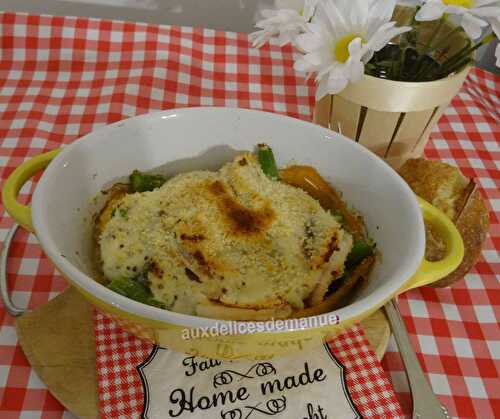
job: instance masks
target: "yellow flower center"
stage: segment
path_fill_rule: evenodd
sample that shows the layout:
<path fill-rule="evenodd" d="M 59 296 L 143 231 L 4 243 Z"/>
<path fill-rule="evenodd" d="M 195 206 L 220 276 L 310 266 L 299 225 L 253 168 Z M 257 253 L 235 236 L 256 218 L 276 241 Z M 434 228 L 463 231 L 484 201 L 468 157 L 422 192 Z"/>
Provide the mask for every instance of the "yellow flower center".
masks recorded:
<path fill-rule="evenodd" d="M 462 7 L 469 9 L 473 7 L 474 5 L 474 0 L 443 0 L 443 3 L 449 6 L 453 6 Z"/>
<path fill-rule="evenodd" d="M 348 47 L 350 43 L 356 38 L 360 37 L 364 43 L 365 41 L 361 35 L 354 33 L 352 34 L 346 35 L 338 40 L 335 45 L 334 50 L 334 55 L 336 60 L 343 63 L 347 61 L 350 55 Z"/>

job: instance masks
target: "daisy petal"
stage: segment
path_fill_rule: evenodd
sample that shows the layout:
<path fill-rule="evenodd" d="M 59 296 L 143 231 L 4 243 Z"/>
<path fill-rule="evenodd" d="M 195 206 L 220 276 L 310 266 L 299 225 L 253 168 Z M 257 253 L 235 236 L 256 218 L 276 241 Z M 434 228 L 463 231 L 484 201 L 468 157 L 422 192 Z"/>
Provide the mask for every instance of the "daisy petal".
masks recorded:
<path fill-rule="evenodd" d="M 447 7 L 446 5 L 445 11 L 446 13 L 451 14 L 462 15 L 467 12 L 471 10 L 466 8 L 459 6 L 448 5 Z"/>
<path fill-rule="evenodd" d="M 314 71 L 314 67 L 312 66 L 310 62 L 305 59 L 305 56 L 301 56 L 301 57 L 297 59 L 294 63 L 294 69 L 299 72 L 307 72 Z"/>
<path fill-rule="evenodd" d="M 305 25 L 305 33 L 299 34 L 294 38 L 295 45 L 305 54 L 296 60 L 294 66 L 295 70 L 310 73 L 314 72 L 317 85 L 316 96 L 317 100 L 327 94 L 336 94 L 346 87 L 349 82 L 358 82 L 363 77 L 365 63 L 372 57 L 374 52 L 382 48 L 394 37 L 411 29 L 407 27 L 397 27 L 395 22 L 390 22 L 397 0 L 319 0 L 311 23 Z M 286 31 L 280 28 L 280 33 L 293 33 L 288 26 Z M 427 0 L 431 3 L 436 2 L 442 5 L 440 0 Z"/>
<path fill-rule="evenodd" d="M 281 31 L 277 38 L 277 44 L 281 47 L 282 47 L 288 43 L 293 41 L 293 33 L 292 31 L 288 31 L 284 30 L 286 31 Z"/>
<path fill-rule="evenodd" d="M 349 43 L 348 48 L 348 49 L 350 56 L 357 54 L 361 49 L 362 44 L 362 40 L 360 37 L 356 37 Z"/>
<path fill-rule="evenodd" d="M 350 42 L 348 46 L 349 55 L 350 59 L 360 60 L 361 58 L 365 53 L 365 51 L 362 44 L 362 40 L 359 36 Z"/>
<path fill-rule="evenodd" d="M 264 30 L 260 30 L 249 34 L 249 38 L 252 43 L 252 47 L 259 48 L 269 40 L 271 36 L 269 33 Z"/>
<path fill-rule="evenodd" d="M 346 16 L 348 16 L 348 20 L 353 28 L 360 27 L 364 27 L 370 19 L 373 19 L 373 16 L 378 16 L 379 13 L 374 14 L 370 14 L 371 10 L 371 6 L 367 7 L 366 0 L 349 0 L 344 2 L 347 6 Z M 370 3 L 372 3 L 379 0 L 370 0 Z M 387 0 L 387 3 L 390 3 L 395 0 Z"/>
<path fill-rule="evenodd" d="M 374 54 L 374 51 L 370 50 L 368 50 L 362 58 L 363 63 L 366 65 L 372 58 Z"/>
<path fill-rule="evenodd" d="M 390 22 L 383 25 L 379 28 L 368 42 L 368 47 L 374 51 L 378 51 L 384 47 L 390 40 L 399 35 L 409 31 L 413 28 L 407 26 L 399 27 L 394 27 L 394 22 Z"/>
<path fill-rule="evenodd" d="M 303 13 L 304 18 L 308 21 L 311 19 L 314 14 L 318 1 L 319 0 L 305 0 L 304 4 Z"/>
<path fill-rule="evenodd" d="M 331 71 L 328 77 L 328 94 L 336 94 L 345 89 L 348 83 L 348 79 L 345 75 L 340 66 L 338 66 Z"/>
<path fill-rule="evenodd" d="M 496 18 L 498 19 L 490 19 L 489 22 L 491 26 L 494 33 L 495 33 L 496 37 L 500 39 L 500 18 Z"/>
<path fill-rule="evenodd" d="M 330 1 L 323 1 L 318 4 L 318 11 L 315 16 L 322 21 L 324 26 L 328 29 L 332 36 L 337 38 L 342 36 L 349 32 L 350 27 L 346 18 L 347 14 L 343 14 L 339 9 L 345 7 L 346 0 L 340 0 L 336 2 Z"/>
<path fill-rule="evenodd" d="M 349 75 L 349 80 L 354 83 L 355 83 L 359 82 L 362 78 L 364 73 L 364 64 L 360 61 L 352 59 L 349 59 L 347 63 Z"/>
<path fill-rule="evenodd" d="M 370 6 L 370 14 L 372 14 L 372 20 L 373 18 L 381 22 L 386 22 L 390 20 L 393 14 L 396 4 L 396 0 L 373 0 Z"/>
<path fill-rule="evenodd" d="M 429 21 L 438 19 L 442 16 L 446 9 L 446 7 L 444 4 L 435 2 L 426 2 L 422 7 L 416 15 L 416 21 Z"/>
<path fill-rule="evenodd" d="M 480 19 L 468 13 L 465 13 L 462 18 L 461 25 L 469 37 L 473 39 L 476 39 L 480 37 L 482 33 L 482 27 L 487 26 L 487 23 Z"/>
<path fill-rule="evenodd" d="M 297 36 L 296 41 L 297 46 L 305 51 L 311 51 L 320 47 L 323 42 L 322 38 L 319 34 L 315 33 L 305 33 Z"/>
<path fill-rule="evenodd" d="M 419 6 L 422 4 L 422 0 L 398 0 L 397 3 L 399 5 L 407 7 L 414 7 Z"/>
<path fill-rule="evenodd" d="M 495 7 L 491 6 L 493 7 L 485 7 L 475 8 L 470 11 L 472 13 L 476 16 L 483 17 L 496 17 L 500 16 L 500 6 Z"/>
<path fill-rule="evenodd" d="M 477 8 L 492 4 L 496 3 L 499 1 L 497 0 L 475 0 L 475 7 Z"/>
<path fill-rule="evenodd" d="M 315 98 L 317 102 L 318 101 L 329 93 L 328 90 L 328 75 L 325 75 L 319 82 L 317 86 Z"/>
<path fill-rule="evenodd" d="M 321 66 L 321 64 L 326 62 L 330 58 L 328 55 L 328 51 L 324 49 L 318 49 L 316 50 L 306 54 L 304 58 L 310 65 L 315 66 Z"/>

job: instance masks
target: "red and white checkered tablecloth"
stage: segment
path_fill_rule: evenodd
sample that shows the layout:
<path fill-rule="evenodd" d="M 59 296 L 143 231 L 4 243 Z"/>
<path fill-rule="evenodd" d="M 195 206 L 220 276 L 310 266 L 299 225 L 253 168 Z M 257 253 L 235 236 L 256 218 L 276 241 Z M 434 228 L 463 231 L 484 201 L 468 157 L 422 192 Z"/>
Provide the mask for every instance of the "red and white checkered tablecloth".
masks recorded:
<path fill-rule="evenodd" d="M 289 47 L 266 46 L 258 50 L 250 48 L 246 35 L 195 28 L 150 25 L 93 19 L 2 13 L 0 17 L 0 177 L 3 181 L 24 159 L 68 143 L 102 125 L 149 111 L 182 106 L 211 105 L 247 107 L 286 114 L 303 119 L 310 119 L 314 101 L 314 86 L 292 70 L 293 50 Z M 499 124 L 500 78 L 476 68 L 471 74 L 460 94 L 454 100 L 434 131 L 426 152 L 427 157 L 455 164 L 468 176 L 475 177 L 490 205 L 491 230 L 481 260 L 465 280 L 449 289 L 423 288 L 400 296 L 400 306 L 424 369 L 435 391 L 453 416 L 489 418 L 500 412 L 500 332 L 498 326 L 500 310 L 500 256 L 500 129 Z M 0 306 L 0 418 L 30 417 L 57 418 L 67 415 L 29 366 L 17 341 L 13 320 Z M 41 251 L 34 236 L 22 231 L 17 234 L 9 259 L 9 282 L 15 301 L 31 308 L 39 306 L 64 289 L 65 283 Z M 407 412 L 409 399 L 402 366 L 392 341 L 383 363 Z M 0 241 L 14 221 L 0 207 Z M 28 200 L 36 182 L 27 184 L 21 193 Z"/>

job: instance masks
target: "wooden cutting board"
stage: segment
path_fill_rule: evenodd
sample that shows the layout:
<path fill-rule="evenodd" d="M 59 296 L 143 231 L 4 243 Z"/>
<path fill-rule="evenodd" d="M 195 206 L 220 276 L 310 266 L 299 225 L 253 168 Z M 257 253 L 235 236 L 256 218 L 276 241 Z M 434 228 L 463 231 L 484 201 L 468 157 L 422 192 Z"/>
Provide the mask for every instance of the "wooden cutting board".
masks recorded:
<path fill-rule="evenodd" d="M 15 321 L 20 344 L 31 365 L 55 397 L 70 411 L 81 418 L 99 418 L 95 361 L 96 357 L 91 305 L 71 286 L 64 292 L 46 304 L 31 312 L 24 314 Z M 361 323 L 366 335 L 380 360 L 386 350 L 390 334 L 390 328 L 383 312 L 380 310 Z"/>

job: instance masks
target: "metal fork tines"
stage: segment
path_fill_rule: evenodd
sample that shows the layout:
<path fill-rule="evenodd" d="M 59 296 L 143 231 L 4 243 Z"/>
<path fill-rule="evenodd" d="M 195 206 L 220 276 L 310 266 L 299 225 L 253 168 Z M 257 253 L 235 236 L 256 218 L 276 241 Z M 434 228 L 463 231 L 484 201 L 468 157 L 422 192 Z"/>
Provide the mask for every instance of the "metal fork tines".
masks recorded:
<path fill-rule="evenodd" d="M 416 419 L 438 419 L 442 418 L 451 419 L 445 407 L 440 403 L 426 379 L 417 358 L 408 335 L 407 330 L 399 311 L 396 301 L 392 299 L 384 307 L 405 368 L 411 392 L 413 405 L 413 413 L 412 417 Z"/>

